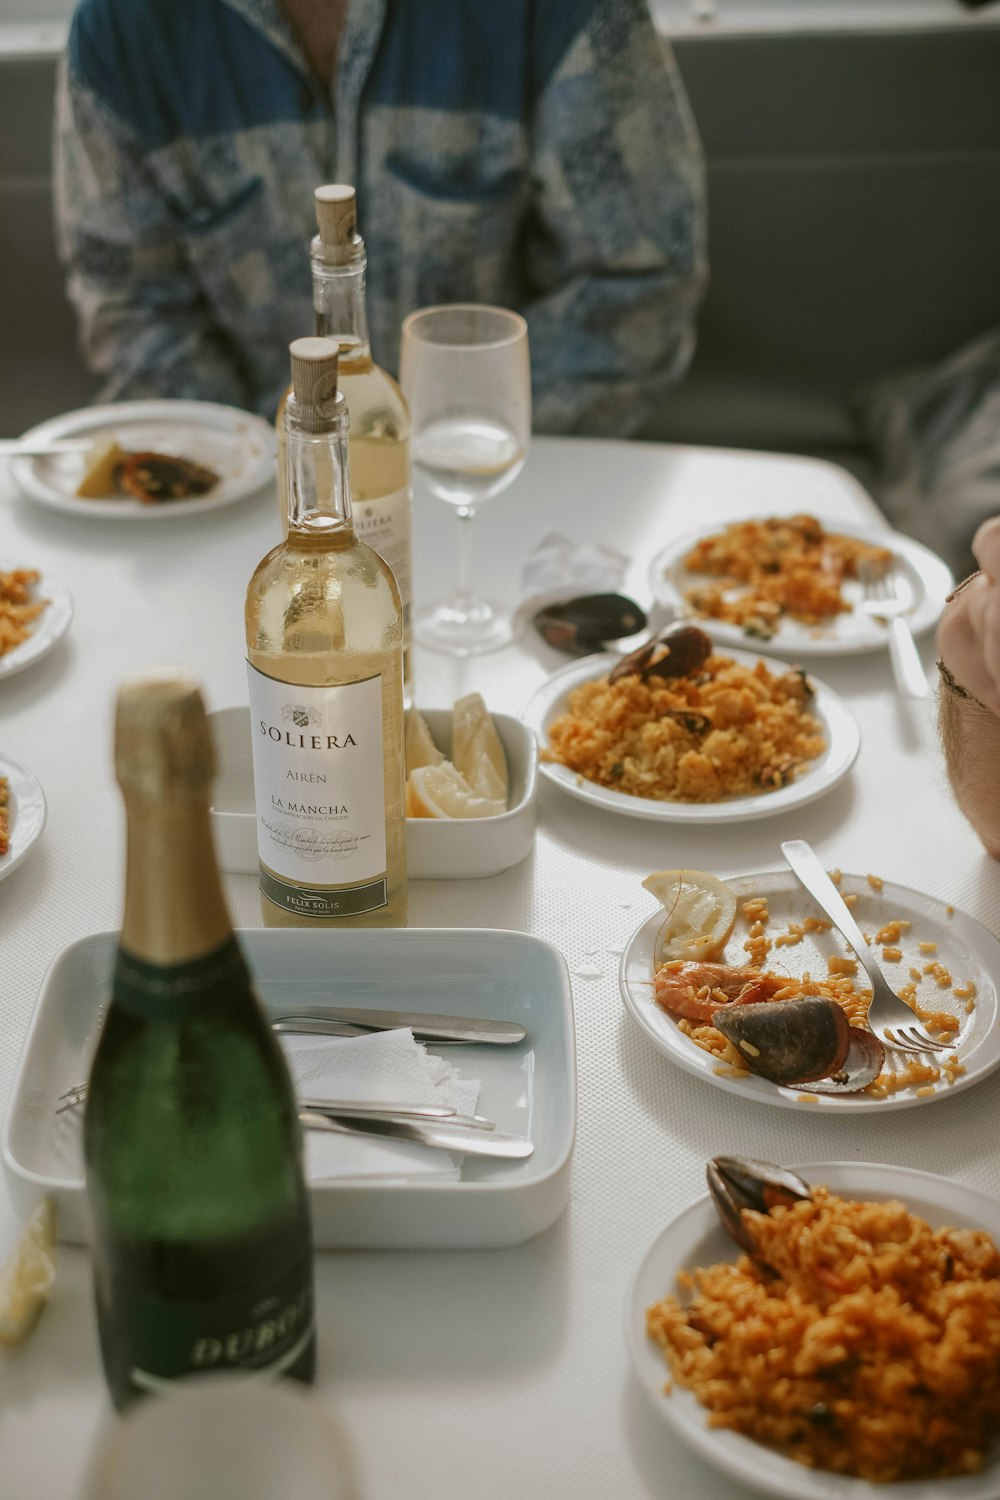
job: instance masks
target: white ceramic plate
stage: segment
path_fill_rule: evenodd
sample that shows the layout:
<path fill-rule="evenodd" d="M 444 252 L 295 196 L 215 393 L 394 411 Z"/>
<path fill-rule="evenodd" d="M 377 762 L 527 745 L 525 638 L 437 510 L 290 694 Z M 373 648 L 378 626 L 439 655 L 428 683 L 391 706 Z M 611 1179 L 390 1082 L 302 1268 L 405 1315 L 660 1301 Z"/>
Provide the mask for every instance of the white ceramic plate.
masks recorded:
<path fill-rule="evenodd" d="M 626 1009 L 650 1040 L 669 1060 L 711 1085 L 757 1102 L 801 1110 L 818 1109 L 834 1112 L 894 1110 L 947 1097 L 987 1077 L 1000 1063 L 997 986 L 1000 981 L 1000 944 L 984 927 L 960 910 L 952 910 L 932 896 L 887 882 L 877 894 L 864 877 L 844 875 L 841 890 L 859 894 L 853 913 L 863 933 L 874 933 L 895 916 L 913 923 L 900 940 L 902 960 L 882 965 L 890 984 L 897 988 L 909 980 L 909 968 L 940 960 L 957 983 L 970 979 L 977 985 L 973 1012 L 965 1014 L 965 1001 L 936 986 L 933 976 L 924 976 L 917 991 L 921 1002 L 956 1014 L 962 1022 L 954 1049 L 967 1070 L 953 1084 L 939 1084 L 932 1095 L 920 1095 L 912 1087 L 882 1099 L 861 1094 L 809 1095 L 809 1085 L 784 1088 L 758 1076 L 734 1077 L 718 1060 L 687 1037 L 653 999 L 653 954 L 656 937 L 665 919 L 660 905 L 631 936 L 620 962 L 619 986 Z M 741 902 L 754 894 L 768 897 L 771 936 L 807 916 L 823 916 L 789 871 L 740 876 L 726 881 Z M 800 976 L 806 969 L 818 978 L 827 975 L 826 955 L 848 953 L 845 942 L 833 932 L 806 935 L 801 944 L 771 949 L 764 967 Z M 737 966 L 748 961 L 743 945 L 749 926 L 739 910 L 736 926 L 721 960 Z M 938 942 L 937 954 L 919 954 L 918 942 Z M 900 1055 L 886 1050 L 888 1068 Z"/>
<path fill-rule="evenodd" d="M 691 1392 L 675 1384 L 671 1396 L 663 1392 L 670 1370 L 659 1348 L 645 1333 L 646 1308 L 677 1291 L 676 1277 L 680 1270 L 737 1258 L 738 1250 L 722 1227 L 711 1199 L 706 1195 L 676 1217 L 651 1246 L 634 1276 L 626 1304 L 626 1337 L 633 1369 L 656 1411 L 680 1439 L 711 1466 L 760 1493 L 785 1500 L 957 1500 L 995 1500 L 1000 1491 L 1000 1454 L 980 1474 L 949 1479 L 878 1484 L 805 1467 L 738 1433 L 707 1428 L 707 1412 Z M 961 1184 L 923 1172 L 890 1166 L 851 1162 L 794 1164 L 793 1169 L 811 1183 L 826 1185 L 847 1198 L 874 1200 L 896 1198 L 934 1227 L 983 1228 L 1000 1240 L 1000 1203 Z"/>
<path fill-rule="evenodd" d="M 569 794 L 598 807 L 629 816 L 676 823 L 703 824 L 745 821 L 788 811 L 826 794 L 849 772 L 860 747 L 860 730 L 849 708 L 836 692 L 809 675 L 816 693 L 811 708 L 824 730 L 828 748 L 818 757 L 807 764 L 793 782 L 778 790 L 705 804 L 655 800 L 621 793 L 588 781 L 563 765 L 542 760 L 539 766 L 541 773 Z M 570 692 L 584 683 L 606 674 L 621 657 L 612 652 L 583 658 L 552 674 L 533 696 L 520 716 L 536 734 L 542 748 L 548 744 L 548 729 L 553 720 L 567 710 Z M 732 660 L 750 668 L 763 658 L 735 649 L 726 653 Z M 766 658 L 768 669 L 779 673 L 786 664 Z"/>
<path fill-rule="evenodd" d="M 26 857 L 43 830 L 46 818 L 46 802 L 41 786 L 33 775 L 18 763 L 0 753 L 0 776 L 7 778 L 9 791 L 9 842 L 7 855 L 0 855 L 0 881 L 9 875 Z"/>
<path fill-rule="evenodd" d="M 751 640 L 736 624 L 692 616 L 719 643 L 801 656 L 848 655 L 884 649 L 888 643 L 888 629 L 877 620 L 854 609 L 817 628 L 783 617 L 775 635 L 768 641 Z M 907 621 L 913 634 L 921 634 L 936 625 L 955 580 L 946 564 L 924 545 L 889 529 L 855 527 L 832 521 L 821 521 L 825 529 L 891 548 L 896 558 L 892 576 L 898 597 L 908 603 Z M 700 538 L 717 534 L 724 528 L 718 525 L 677 537 L 652 558 L 649 574 L 650 586 L 656 602 L 682 616 L 691 614 L 683 596 L 691 587 L 711 581 L 711 575 L 688 572 L 682 560 Z M 866 595 L 861 583 L 848 579 L 843 586 L 844 597 L 855 605 Z"/>
<path fill-rule="evenodd" d="M 442 1181 L 421 1176 L 311 1183 L 313 1231 L 317 1248 L 472 1249 L 516 1245 L 550 1227 L 568 1202 L 576 1110 L 575 1042 L 570 983 L 565 961 L 552 945 L 536 937 L 505 931 L 442 929 L 345 930 L 249 929 L 238 934 L 266 1007 L 274 1014 L 339 1004 L 513 1020 L 527 1027 L 527 1040 L 516 1046 L 456 1046 L 439 1049 L 467 1077 L 482 1080 L 477 1106 L 503 1132 L 530 1137 L 535 1147 L 530 1159 L 512 1162 L 465 1158 L 459 1180 Z M 25 1215 L 44 1192 L 55 1196 L 60 1239 L 75 1244 L 89 1235 L 82 1162 L 80 1112 L 54 1113 L 60 1094 L 87 1077 L 108 997 L 118 934 L 105 931 L 77 941 L 58 954 L 43 981 L 13 1087 L 2 1139 L 3 1159 L 14 1198 Z"/>
<path fill-rule="evenodd" d="M 31 595 L 35 601 L 48 600 L 46 607 L 32 624 L 30 636 L 18 646 L 0 656 L 0 681 L 32 664 L 47 654 L 63 636 L 71 623 L 73 612 L 72 598 L 66 586 L 59 580 L 43 571 Z M 0 574 L 32 566 L 26 563 L 0 558 Z"/>
<path fill-rule="evenodd" d="M 165 503 L 147 503 L 126 497 L 83 499 L 75 495 L 86 466 L 82 454 L 13 459 L 10 473 L 26 496 L 58 511 L 100 519 L 156 521 L 212 511 L 243 500 L 274 481 L 276 442 L 272 428 L 262 418 L 235 408 L 209 402 L 158 400 L 119 403 L 76 410 L 41 424 L 23 435 L 25 440 L 42 441 L 101 435 L 113 436 L 125 450 L 168 452 L 210 467 L 221 475 L 220 482 L 207 495 Z"/>

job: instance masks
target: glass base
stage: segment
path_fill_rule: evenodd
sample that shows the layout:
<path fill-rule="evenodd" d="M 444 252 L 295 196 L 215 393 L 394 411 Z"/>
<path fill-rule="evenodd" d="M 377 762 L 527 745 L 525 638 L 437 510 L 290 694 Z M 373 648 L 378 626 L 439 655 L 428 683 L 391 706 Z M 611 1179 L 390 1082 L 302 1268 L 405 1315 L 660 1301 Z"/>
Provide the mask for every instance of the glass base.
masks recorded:
<path fill-rule="evenodd" d="M 500 649 L 514 641 L 514 631 L 510 617 L 499 606 L 484 600 L 471 600 L 440 605 L 418 612 L 415 618 L 414 635 L 418 644 L 432 650 L 458 657 L 479 655 Z"/>

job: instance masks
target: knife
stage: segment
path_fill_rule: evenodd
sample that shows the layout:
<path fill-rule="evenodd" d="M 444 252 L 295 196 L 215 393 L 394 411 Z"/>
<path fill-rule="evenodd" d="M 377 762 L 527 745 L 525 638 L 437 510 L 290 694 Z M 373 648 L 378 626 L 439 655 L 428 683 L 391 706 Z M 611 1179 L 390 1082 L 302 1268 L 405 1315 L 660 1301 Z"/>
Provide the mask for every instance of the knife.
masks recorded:
<path fill-rule="evenodd" d="M 515 1023 L 470 1017 L 344 1007 L 325 1007 L 321 1010 L 289 1012 L 275 1017 L 271 1023 L 273 1030 L 280 1033 L 309 1033 L 334 1035 L 357 1034 L 357 1030 L 343 1031 L 343 1027 L 362 1028 L 362 1032 L 395 1029 L 411 1029 L 418 1040 L 427 1040 L 512 1045 L 522 1042 L 527 1034 L 524 1027 Z"/>
<path fill-rule="evenodd" d="M 0 439 L 0 456 L 21 457 L 43 457 L 87 453 L 94 447 L 93 439 L 62 439 L 44 440 Z"/>
<path fill-rule="evenodd" d="M 533 1142 L 528 1138 L 481 1130 L 470 1130 L 441 1123 L 426 1124 L 402 1119 L 385 1119 L 349 1120 L 342 1116 L 333 1118 L 306 1110 L 299 1110 L 299 1119 L 305 1128 L 336 1133 L 405 1140 L 454 1153 L 503 1159 L 525 1159 L 533 1154 Z"/>
<path fill-rule="evenodd" d="M 496 1123 L 484 1116 L 460 1114 L 453 1106 L 409 1103 L 374 1103 L 328 1100 L 317 1098 L 299 1098 L 298 1103 L 299 1110 L 328 1116 L 364 1119 L 371 1117 L 382 1118 L 408 1118 L 423 1119 L 432 1124 L 437 1122 L 493 1131 Z"/>

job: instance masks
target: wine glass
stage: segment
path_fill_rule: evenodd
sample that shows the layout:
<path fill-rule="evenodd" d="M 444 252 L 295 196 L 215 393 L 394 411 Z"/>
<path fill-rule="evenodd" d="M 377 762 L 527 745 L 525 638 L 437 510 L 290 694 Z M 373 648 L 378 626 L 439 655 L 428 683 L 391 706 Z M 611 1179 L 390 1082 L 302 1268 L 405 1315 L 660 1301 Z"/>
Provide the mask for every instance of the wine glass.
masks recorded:
<path fill-rule="evenodd" d="M 519 314 L 505 309 L 469 303 L 426 308 L 409 315 L 402 324 L 401 381 L 411 412 L 413 461 L 437 496 L 454 506 L 460 529 L 457 590 L 451 601 L 417 612 L 414 635 L 421 644 L 461 657 L 498 649 L 514 637 L 509 615 L 500 607 L 477 596 L 472 584 L 471 521 L 479 506 L 511 485 L 524 463 L 530 436 L 531 398 L 527 324 Z"/>

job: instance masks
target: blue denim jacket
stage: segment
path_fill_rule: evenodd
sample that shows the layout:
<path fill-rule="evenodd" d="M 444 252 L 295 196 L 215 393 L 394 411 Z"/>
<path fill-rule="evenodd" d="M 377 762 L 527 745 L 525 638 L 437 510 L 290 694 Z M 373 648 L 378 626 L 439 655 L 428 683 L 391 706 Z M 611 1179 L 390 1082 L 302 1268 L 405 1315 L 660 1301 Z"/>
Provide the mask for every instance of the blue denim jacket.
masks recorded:
<path fill-rule="evenodd" d="M 102 399 L 164 395 L 222 400 L 271 414 L 288 379 L 287 342 L 313 329 L 308 243 L 315 230 L 313 187 L 328 180 L 353 181 L 369 257 L 369 313 L 375 359 L 395 371 L 401 319 L 413 308 L 443 301 L 480 301 L 516 307 L 528 318 L 537 430 L 630 433 L 686 365 L 693 349 L 693 317 L 704 285 L 702 161 L 681 83 L 641 0 L 351 0 L 332 89 L 319 84 L 276 0 L 81 0 L 73 21 L 57 102 L 56 196 L 61 245 L 87 363 L 106 378 Z"/>

